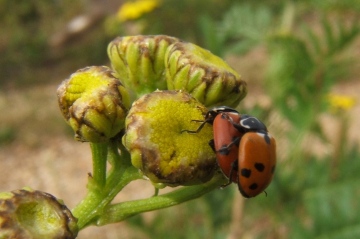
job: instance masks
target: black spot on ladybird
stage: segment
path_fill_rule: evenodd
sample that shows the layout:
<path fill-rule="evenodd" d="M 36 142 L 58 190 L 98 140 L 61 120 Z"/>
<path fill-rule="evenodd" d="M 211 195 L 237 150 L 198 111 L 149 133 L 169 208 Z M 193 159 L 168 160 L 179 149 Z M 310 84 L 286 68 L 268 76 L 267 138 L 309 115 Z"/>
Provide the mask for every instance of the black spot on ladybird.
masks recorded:
<path fill-rule="evenodd" d="M 256 168 L 259 172 L 263 172 L 263 171 L 265 168 L 264 164 L 260 163 L 256 163 L 254 164 L 255 170 Z"/>
<path fill-rule="evenodd" d="M 241 176 L 248 178 L 251 176 L 251 170 L 249 169 L 241 169 Z"/>
<path fill-rule="evenodd" d="M 258 188 L 258 185 L 255 183 L 254 183 L 248 187 L 250 188 L 248 189 L 254 190 Z"/>

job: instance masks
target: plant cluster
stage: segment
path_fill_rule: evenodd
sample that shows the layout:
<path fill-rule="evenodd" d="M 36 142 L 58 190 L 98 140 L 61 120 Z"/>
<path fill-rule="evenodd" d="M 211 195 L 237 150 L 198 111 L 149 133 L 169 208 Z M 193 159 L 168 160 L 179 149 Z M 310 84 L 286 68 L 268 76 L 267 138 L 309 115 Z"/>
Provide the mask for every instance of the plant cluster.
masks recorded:
<path fill-rule="evenodd" d="M 225 184 L 227 178 L 218 171 L 214 153 L 208 143 L 212 137 L 212 127 L 208 124 L 195 134 L 190 134 L 183 131 L 197 127 L 197 122 L 203 120 L 208 107 L 225 103 L 234 107 L 247 95 L 246 84 L 237 73 L 221 59 L 201 47 L 165 35 L 117 37 L 109 44 L 108 53 L 113 69 L 105 66 L 91 66 L 78 70 L 60 84 L 57 91 L 58 101 L 62 115 L 74 131 L 76 140 L 90 143 L 93 159 L 93 172 L 89 174 L 86 197 L 70 212 L 65 206 L 56 201 L 54 208 L 49 207 L 49 200 L 54 201 L 48 194 L 36 191 L 34 197 L 30 188 L 1 195 L 0 203 L 4 205 L 1 211 L 1 238 L 28 235 L 29 237 L 74 238 L 80 230 L 90 225 L 100 226 L 121 221 L 139 213 L 172 206 L 196 198 Z M 115 196 L 131 181 L 148 178 L 155 186 L 155 195 L 146 199 L 117 203 L 111 203 Z M 158 195 L 160 189 L 166 187 L 186 186 L 168 193 Z M 56 220 L 52 219 L 56 214 L 61 216 Z M 11 202 L 11 212 L 7 206 Z M 37 215 L 35 223 L 32 218 Z"/>
<path fill-rule="evenodd" d="M 359 40 L 360 28 L 358 13 L 360 6 L 357 0 L 339 1 L 208 1 L 174 0 L 162 1 L 128 1 L 127 10 L 120 8 L 117 15 L 108 18 L 105 22 L 107 34 L 120 35 L 135 30 L 142 34 L 167 34 L 175 37 L 160 38 L 117 38 L 109 46 L 108 51 L 113 70 L 107 67 L 89 67 L 76 72 L 63 84 L 63 89 L 71 89 L 70 94 L 59 95 L 67 106 L 74 106 L 71 110 L 60 108 L 65 118 L 74 130 L 78 140 L 90 141 L 93 154 L 94 169 L 89 179 L 87 197 L 71 212 L 78 218 L 77 227 L 68 227 L 74 232 L 89 225 L 102 225 L 126 219 L 129 224 L 148 237 L 195 238 L 222 238 L 239 229 L 238 237 L 256 236 L 260 238 L 356 238 L 360 236 L 359 189 L 360 153 L 358 143 L 349 139 L 352 109 L 357 103 L 353 95 L 337 95 L 333 88 L 360 76 L 356 69 L 359 65 L 354 44 Z M 168 173 L 170 168 L 162 168 L 160 173 L 156 170 L 159 166 L 145 167 L 140 155 L 161 151 L 170 160 L 179 149 L 158 148 L 146 143 L 155 141 L 157 145 L 162 145 L 162 138 L 173 137 L 166 134 L 147 140 L 145 135 L 159 122 L 148 108 L 169 104 L 168 108 L 157 111 L 156 115 L 174 115 L 174 99 L 166 101 L 172 95 L 155 92 L 156 89 L 185 89 L 193 94 L 201 103 L 194 108 L 192 97 L 177 92 L 175 107 L 188 106 L 179 117 L 188 122 L 179 128 L 196 129 L 197 124 L 191 124 L 192 119 L 200 117 L 209 106 L 219 103 L 236 106 L 247 92 L 244 85 L 235 102 L 230 102 L 233 97 L 217 99 L 203 97 L 202 84 L 192 87 L 192 82 L 203 75 L 202 69 L 182 68 L 169 61 L 170 66 L 162 64 L 166 49 L 173 47 L 172 53 L 176 60 L 182 52 L 176 45 L 177 38 L 190 39 L 221 57 L 235 55 L 239 59 L 260 49 L 265 53 L 266 60 L 256 72 L 261 72 L 263 76 L 259 84 L 269 98 L 270 103 L 249 108 L 245 110 L 264 119 L 278 141 L 278 161 L 277 172 L 267 192 L 268 196 L 245 201 L 238 198 L 231 187 L 224 188 L 220 193 L 216 190 L 225 180 L 216 170 L 204 167 L 213 178 L 205 178 L 203 173 L 185 176 L 191 180 L 184 182 L 183 175 Z M 188 185 L 173 192 L 148 199 L 111 204 L 111 200 L 127 184 L 133 180 L 143 179 L 144 174 L 153 181 L 156 195 L 163 186 Z M 38 34 L 29 43 L 35 47 L 17 53 L 27 56 L 22 58 L 12 54 L 4 54 L 11 59 L 4 65 L 10 73 L 14 59 L 38 59 L 34 53 L 44 48 L 43 34 Z M 35 5 L 27 1 L 28 13 L 1 17 L 7 22 L 19 24 L 26 19 L 40 20 Z M 199 198 L 182 205 L 159 211 L 150 222 L 137 213 L 175 205 L 194 198 Z M 7 200 L 14 195 L 39 195 L 32 190 L 1 194 Z M 7 40 L 12 48 L 17 49 L 25 44 L 22 36 L 15 37 L 19 41 Z M 61 208 L 63 218 L 73 221 L 61 202 L 51 201 Z M 323 116 L 333 118 L 337 123 L 329 129 L 323 120 Z M 207 141 L 212 130 L 206 127 L 199 140 Z M 140 47 L 143 53 L 154 58 L 126 53 Z M 171 133 L 174 119 L 160 123 Z M 175 79 L 190 75 L 194 77 L 183 85 Z M 129 111 L 131 103 L 150 93 L 152 98 L 141 98 L 137 106 Z M 136 123 L 148 121 L 148 126 L 139 131 Z M 202 155 L 204 165 L 213 162 L 209 155 Z M 82 103 L 89 99 L 97 104 L 93 107 L 88 107 Z M 84 77 L 92 84 L 76 83 Z M 116 114 L 109 113 L 106 106 L 116 109 Z M 318 153 L 318 145 L 326 149 L 325 153 Z M 46 213 L 38 213 L 36 219 L 41 220 Z M 148 41 L 147 47 L 141 47 L 141 41 Z M 110 163 L 110 170 L 104 164 L 104 158 Z M 184 65 L 195 60 L 185 59 Z M 131 133 L 124 136 L 124 128 Z M 132 9 L 132 3 L 141 7 Z M 194 50 L 195 56 L 203 50 Z M 158 81 L 145 81 L 155 77 Z M 98 124 L 94 124 L 88 119 L 94 119 Z M 29 202 L 34 210 L 36 204 Z M 65 230 L 63 235 L 72 235 Z M 169 77 L 176 80 L 168 82 Z M 143 150 L 144 140 L 147 147 Z M 170 70 L 163 74 L 165 68 Z"/>

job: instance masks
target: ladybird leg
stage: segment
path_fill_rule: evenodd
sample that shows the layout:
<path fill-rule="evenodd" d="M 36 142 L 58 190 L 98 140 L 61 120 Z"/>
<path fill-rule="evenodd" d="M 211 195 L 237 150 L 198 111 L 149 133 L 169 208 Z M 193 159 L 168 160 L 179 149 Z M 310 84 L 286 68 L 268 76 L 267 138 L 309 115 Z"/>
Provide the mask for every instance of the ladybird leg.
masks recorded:
<path fill-rule="evenodd" d="M 216 152 L 214 140 L 212 140 L 214 139 L 210 140 L 208 144 L 209 144 L 209 145 L 212 149 L 215 153 Z"/>
<path fill-rule="evenodd" d="M 200 131 L 204 126 L 207 122 L 208 121 L 196 120 L 191 120 L 197 122 L 202 122 L 200 126 L 199 125 L 198 129 L 194 130 L 182 130 L 181 133 L 185 132 L 193 134 L 197 133 L 201 132 Z"/>
<path fill-rule="evenodd" d="M 222 117 L 230 122 L 233 126 L 235 128 L 240 132 L 245 133 L 248 131 L 245 127 L 240 124 L 235 122 L 233 119 L 234 118 L 232 118 L 226 114 L 222 114 Z"/>
<path fill-rule="evenodd" d="M 191 122 L 202 122 L 202 123 L 206 121 L 202 120 L 191 120 Z"/>
<path fill-rule="evenodd" d="M 235 173 L 236 174 L 237 174 L 238 168 L 238 160 L 236 160 L 232 162 L 231 166 L 231 170 L 229 176 L 229 185 L 231 182 L 231 180 Z"/>
<path fill-rule="evenodd" d="M 228 120 L 231 124 L 235 124 L 234 119 L 233 121 L 233 117 L 232 119 L 228 114 L 224 113 L 222 113 L 221 116 L 222 118 Z"/>
<path fill-rule="evenodd" d="M 238 146 L 240 142 L 240 137 L 234 137 L 231 143 L 227 145 L 222 146 L 218 151 L 215 151 L 223 155 L 227 155 L 229 153 L 230 149 L 233 145 L 237 145 Z"/>
<path fill-rule="evenodd" d="M 228 186 L 232 183 L 232 180 L 231 180 L 234 174 L 237 174 L 237 170 L 238 160 L 234 160 L 236 161 L 232 162 L 231 166 L 231 170 L 229 175 L 228 182 L 225 184 L 220 187 L 223 188 L 224 188 Z"/>
<path fill-rule="evenodd" d="M 234 123 L 236 122 L 231 122 L 234 128 L 235 128 L 240 132 L 244 133 L 249 132 L 249 130 L 245 128 L 245 127 L 240 124 Z"/>

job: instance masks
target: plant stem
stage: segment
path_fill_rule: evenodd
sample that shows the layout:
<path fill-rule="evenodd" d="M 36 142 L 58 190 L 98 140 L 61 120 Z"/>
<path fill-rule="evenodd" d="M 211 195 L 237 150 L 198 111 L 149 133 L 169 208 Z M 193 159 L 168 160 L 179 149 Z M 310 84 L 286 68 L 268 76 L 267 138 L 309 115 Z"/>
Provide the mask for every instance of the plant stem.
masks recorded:
<path fill-rule="evenodd" d="M 108 144 L 106 143 L 90 143 L 92 153 L 93 165 L 93 171 L 92 178 L 95 185 L 97 187 L 100 189 L 103 188 L 106 182 L 106 165 L 108 149 Z"/>
<path fill-rule="evenodd" d="M 93 173 L 88 178 L 88 182 L 87 186 L 88 192 L 86 196 L 72 211 L 73 215 L 78 219 L 78 225 L 81 229 L 84 223 L 85 225 L 91 218 L 91 217 L 96 211 L 100 202 L 102 201 L 102 192 L 104 187 L 106 183 L 106 165 L 108 150 L 108 143 L 90 143 L 91 150 L 92 154 L 93 166 Z"/>
<path fill-rule="evenodd" d="M 87 196 L 73 211 L 74 216 L 78 218 L 78 224 L 79 230 L 88 226 L 95 223 L 98 217 L 101 217 L 105 214 L 104 209 L 123 188 L 132 181 L 133 181 L 142 177 L 134 167 L 130 167 L 123 173 L 116 174 L 120 177 L 115 181 L 114 179 L 108 186 L 107 184 L 102 194 L 93 191 L 89 191 Z"/>
<path fill-rule="evenodd" d="M 104 209 L 123 188 L 129 183 L 134 180 L 142 178 L 142 175 L 138 172 L 139 171 L 130 165 L 130 156 L 127 152 L 123 152 L 120 156 L 117 146 L 118 142 L 109 142 L 111 143 L 97 144 L 91 144 L 91 148 L 93 157 L 93 171 L 94 177 L 89 177 L 88 186 L 88 192 L 86 196 L 73 210 L 73 214 L 78 220 L 78 224 L 79 230 L 91 224 L 102 214 Z M 113 165 L 106 178 L 106 162 L 108 159 Z"/>
<path fill-rule="evenodd" d="M 344 158 L 344 154 L 345 148 L 347 142 L 348 130 L 348 118 L 346 114 L 346 112 L 341 112 L 339 115 L 339 123 L 338 127 L 336 140 L 334 143 L 334 151 L 331 163 L 331 180 L 335 182 L 338 179 L 339 175 L 339 168 L 340 160 Z"/>
<path fill-rule="evenodd" d="M 222 176 L 224 175 L 217 174 L 213 179 L 208 182 L 204 184 L 192 186 L 183 187 L 172 192 L 164 194 L 159 196 L 155 196 L 150 198 L 126 202 L 110 205 L 106 208 L 101 216 L 97 219 L 96 225 L 99 226 L 117 222 L 119 222 L 137 214 L 145 212 L 164 208 L 176 205 L 199 197 L 226 183 L 228 181 Z"/>

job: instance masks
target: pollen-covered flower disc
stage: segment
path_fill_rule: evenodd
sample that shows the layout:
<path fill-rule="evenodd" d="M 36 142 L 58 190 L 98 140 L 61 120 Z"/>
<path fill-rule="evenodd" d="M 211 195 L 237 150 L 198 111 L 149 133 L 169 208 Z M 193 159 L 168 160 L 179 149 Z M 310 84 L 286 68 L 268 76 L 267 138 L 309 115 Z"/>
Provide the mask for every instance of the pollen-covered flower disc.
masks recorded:
<path fill-rule="evenodd" d="M 203 119 L 207 109 L 194 98 L 186 92 L 172 91 L 157 91 L 152 93 L 145 95 L 134 103 L 126 119 L 126 133 L 123 139 L 123 143 L 130 152 L 133 165 L 138 168 L 154 183 L 159 183 L 171 186 L 200 184 L 209 180 L 213 176 L 216 166 L 215 155 L 208 143 L 212 136 L 212 126 L 206 125 L 198 134 L 190 134 L 183 131 L 198 129 L 199 123 L 192 120 L 197 119 Z"/>

